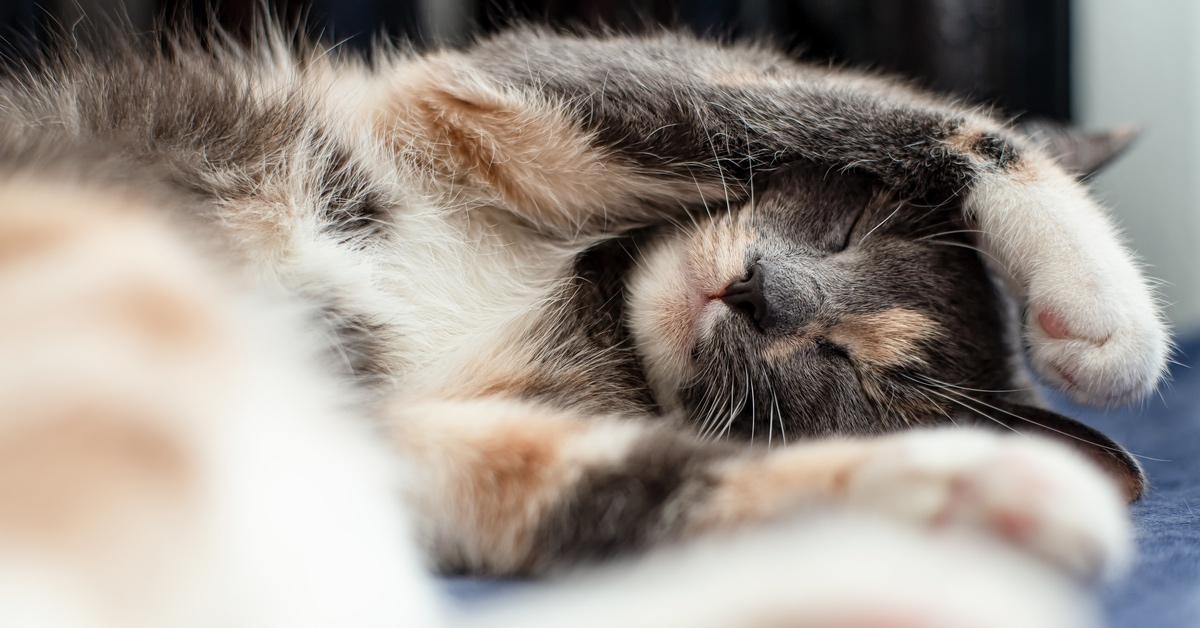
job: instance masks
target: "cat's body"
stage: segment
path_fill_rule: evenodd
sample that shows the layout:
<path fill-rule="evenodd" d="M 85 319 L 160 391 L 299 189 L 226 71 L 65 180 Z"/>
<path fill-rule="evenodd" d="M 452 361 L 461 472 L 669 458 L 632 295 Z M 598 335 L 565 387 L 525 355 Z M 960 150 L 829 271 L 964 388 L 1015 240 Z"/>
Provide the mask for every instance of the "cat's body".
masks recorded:
<path fill-rule="evenodd" d="M 424 552 L 442 569 L 481 574 L 531 574 L 781 517 L 818 505 L 970 526 L 1032 520 L 1037 534 L 1012 532 L 1013 540 L 1078 573 L 1093 575 L 1121 562 L 1128 526 L 1111 487 L 1071 453 L 1042 443 L 969 431 L 842 439 L 979 414 L 1012 424 L 1030 401 L 1014 349 L 1004 304 L 974 247 L 982 244 L 1031 311 L 1025 334 L 1037 369 L 1084 400 L 1104 401 L 1144 395 L 1161 373 L 1166 339 L 1144 281 L 1087 193 L 1026 138 L 984 115 L 877 79 L 807 68 L 766 50 L 719 47 L 676 37 L 583 39 L 524 32 L 424 58 L 382 52 L 372 67 L 315 50 L 295 55 L 274 31 L 252 47 L 184 41 L 154 55 L 131 44 L 108 57 L 74 51 L 0 87 L 5 176 L 0 227 L 0 294 L 15 307 L 5 325 L 12 351 L 30 354 L 0 391 L 4 414 L 29 418 L 0 436 L 12 451 L 45 449 L 45 454 L 9 463 L 14 511 L 70 511 L 66 571 L 104 579 L 122 596 L 161 566 L 162 548 L 195 542 L 206 548 L 172 570 L 145 622 L 205 622 L 226 601 L 239 625 L 320 625 L 355 607 L 362 625 L 385 625 L 428 606 L 388 592 L 419 590 L 395 537 L 403 526 L 390 501 L 402 495 Z M 110 580 L 71 562 L 99 546 L 138 549 Z M 48 491 L 21 481 L 58 459 L 77 460 Z M 1123 453 L 1099 449 L 1134 497 L 1142 481 Z M 0 519 L 9 546 L 60 554 Z M 114 484 L 132 488 L 93 504 L 80 496 Z M 108 614 L 83 596 L 81 625 Z M 290 553 L 329 541 L 298 565 Z M 913 506 L 904 495 L 941 495 Z"/>

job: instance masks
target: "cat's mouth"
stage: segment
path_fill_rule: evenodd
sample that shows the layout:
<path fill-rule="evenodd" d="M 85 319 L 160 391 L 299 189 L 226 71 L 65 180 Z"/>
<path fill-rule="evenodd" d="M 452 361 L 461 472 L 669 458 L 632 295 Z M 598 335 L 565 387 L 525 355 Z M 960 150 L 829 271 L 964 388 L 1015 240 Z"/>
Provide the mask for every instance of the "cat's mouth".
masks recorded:
<path fill-rule="evenodd" d="M 733 312 L 727 300 L 729 287 L 745 273 L 745 246 L 708 242 L 714 238 L 709 232 L 674 235 L 655 242 L 640 263 L 635 267 L 627 284 L 629 328 L 645 364 L 652 386 L 660 396 L 677 389 L 694 376 L 693 352 L 698 343 L 714 334 L 722 321 Z"/>
<path fill-rule="evenodd" d="M 744 281 L 739 275 L 727 276 L 731 273 L 723 273 L 714 268 L 705 267 L 701 269 L 689 269 L 685 292 L 690 305 L 690 319 L 688 323 L 691 332 L 684 350 L 690 352 L 698 340 L 711 333 L 719 320 L 740 308 L 744 294 L 739 284 Z"/>

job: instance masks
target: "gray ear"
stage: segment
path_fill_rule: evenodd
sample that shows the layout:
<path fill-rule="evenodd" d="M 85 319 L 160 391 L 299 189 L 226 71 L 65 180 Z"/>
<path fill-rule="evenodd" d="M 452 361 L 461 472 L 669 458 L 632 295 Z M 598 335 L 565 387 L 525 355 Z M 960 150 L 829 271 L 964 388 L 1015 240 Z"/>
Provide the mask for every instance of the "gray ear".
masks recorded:
<path fill-rule="evenodd" d="M 1018 128 L 1032 140 L 1046 150 L 1065 169 L 1080 178 L 1090 177 L 1124 153 L 1140 134 L 1140 130 L 1132 125 L 1105 131 L 1088 131 L 1048 121 L 1035 120 L 1019 124 Z"/>
<path fill-rule="evenodd" d="M 982 425 L 994 426 L 998 423 L 1016 431 L 1038 434 L 1064 443 L 1077 449 L 1094 462 L 1113 479 L 1129 502 L 1134 502 L 1142 496 L 1147 486 L 1146 476 L 1136 458 L 1118 443 L 1097 430 L 1078 421 L 1044 408 L 1007 402 L 997 402 L 995 406 L 1003 411 L 989 416 L 987 422 L 979 417 L 972 417 Z"/>

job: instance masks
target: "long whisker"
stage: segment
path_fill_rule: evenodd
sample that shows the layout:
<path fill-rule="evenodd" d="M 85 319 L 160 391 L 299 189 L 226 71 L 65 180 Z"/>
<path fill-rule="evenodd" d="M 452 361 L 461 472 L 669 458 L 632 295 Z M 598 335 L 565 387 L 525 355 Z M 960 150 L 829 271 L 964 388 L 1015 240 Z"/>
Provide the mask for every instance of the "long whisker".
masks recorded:
<path fill-rule="evenodd" d="M 772 402 L 776 416 L 777 415 L 781 431 L 781 436 L 784 446 L 787 447 L 787 440 L 784 422 L 784 418 L 779 408 L 777 395 L 772 383 L 768 380 L 772 397 Z"/>
<path fill-rule="evenodd" d="M 719 397 L 716 395 L 708 395 L 697 414 L 703 417 L 697 428 L 697 433 L 699 438 L 703 439 L 705 434 L 708 430 L 716 414 L 719 407 Z"/>
<path fill-rule="evenodd" d="M 711 398 L 710 409 L 708 412 L 700 433 L 700 438 L 707 439 L 709 432 L 714 429 L 723 413 L 723 410 L 726 404 L 723 400 L 723 396 L 719 394 L 714 394 Z M 724 391 L 725 380 L 723 378 L 722 383 L 718 390 Z"/>
<path fill-rule="evenodd" d="M 950 422 L 956 426 L 958 426 L 957 422 L 949 412 L 942 408 L 927 395 L 926 392 L 919 389 L 914 389 L 913 392 L 924 399 L 934 407 L 937 412 L 943 416 Z"/>
<path fill-rule="evenodd" d="M 981 234 L 986 233 L 985 231 L 973 229 L 958 229 L 956 230 L 944 231 L 937 233 L 921 236 L 914 239 L 917 241 L 921 241 L 943 236 L 964 233 L 977 233 Z"/>
<path fill-rule="evenodd" d="M 928 392 L 960 406 L 973 413 L 988 419 L 997 424 L 1015 433 L 1020 433 L 1018 430 L 998 419 L 960 400 L 941 393 L 935 390 L 927 389 L 926 392 Z"/>
<path fill-rule="evenodd" d="M 753 400 L 749 396 L 749 392 L 744 392 L 743 396 L 739 402 L 735 410 L 731 411 L 730 415 L 724 427 L 720 433 L 717 440 L 724 439 L 728 434 L 734 422 L 744 409 L 748 399 Z M 748 385 L 750 380 L 748 366 L 744 373 Z"/>
<path fill-rule="evenodd" d="M 768 450 L 770 450 L 772 445 L 775 410 L 775 406 L 774 403 L 769 404 L 768 429 Z M 774 390 L 770 378 L 768 377 L 768 384 L 773 400 L 774 398 Z"/>
<path fill-rule="evenodd" d="M 725 415 L 725 407 L 732 413 L 733 411 L 733 379 L 730 377 L 726 377 L 721 383 L 721 391 L 725 391 L 725 383 L 728 382 L 730 393 L 726 398 L 726 401 L 719 406 L 719 412 L 714 415 L 712 427 L 704 433 L 704 438 L 708 439 L 716 437 L 716 430 L 722 424 L 721 422 Z"/>
<path fill-rule="evenodd" d="M 905 205 L 901 203 L 896 206 L 887 216 L 874 227 L 867 232 L 859 241 L 860 245 L 873 233 L 881 227 L 897 213 Z"/>
<path fill-rule="evenodd" d="M 719 440 L 723 439 L 736 417 L 740 412 L 744 403 L 744 399 L 738 402 L 736 406 L 733 403 L 736 380 L 731 380 L 730 399 L 730 411 L 726 420 L 723 425 L 721 430 L 715 436 L 714 440 Z"/>
<path fill-rule="evenodd" d="M 1028 417 L 1022 416 L 1005 409 L 955 391 L 951 389 L 942 387 L 942 391 L 959 398 L 968 400 L 973 403 L 978 404 L 1046 430 L 1089 445 L 1108 451 L 1119 453 L 1123 453 L 1123 450 L 1098 443 L 1089 440 L 1063 431 L 1044 424 Z M 1160 462 L 1169 462 L 1169 460 L 1151 457 L 1130 452 L 1132 456 L 1145 460 Z M 942 396 L 937 391 L 927 388 L 928 392 Z M 913 378 L 908 378 L 914 381 L 918 381 Z M 978 410 L 974 410 L 981 414 Z M 997 420 L 989 416 L 993 420 Z"/>
<path fill-rule="evenodd" d="M 751 409 L 750 432 L 750 442 L 752 446 L 754 442 L 756 419 L 756 407 L 753 383 L 753 379 L 749 379 L 749 389 Z"/>
<path fill-rule="evenodd" d="M 1005 263 L 993 255 L 977 247 L 962 243 L 951 242 L 943 240 L 937 240 L 931 239 L 925 241 L 931 244 L 964 248 L 974 251 L 988 258 L 994 262 L 1010 276 L 1015 276 L 1010 267 Z"/>
<path fill-rule="evenodd" d="M 713 216 L 706 200 L 704 192 L 694 174 L 689 167 L 688 172 L 695 185 L 699 195 L 702 205 L 709 220 L 711 221 Z"/>
<path fill-rule="evenodd" d="M 1034 387 L 1029 387 L 1009 389 L 982 389 L 966 387 L 945 382 L 924 374 L 917 374 L 916 376 L 929 382 L 929 383 L 964 391 L 988 393 L 1003 393 L 1026 392 L 1034 390 Z"/>

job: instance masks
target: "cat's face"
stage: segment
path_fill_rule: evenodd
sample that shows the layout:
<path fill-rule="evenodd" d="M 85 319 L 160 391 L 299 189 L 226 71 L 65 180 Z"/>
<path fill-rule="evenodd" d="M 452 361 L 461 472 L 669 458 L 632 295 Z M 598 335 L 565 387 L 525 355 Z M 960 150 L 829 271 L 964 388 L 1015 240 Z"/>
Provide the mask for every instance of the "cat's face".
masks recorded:
<path fill-rule="evenodd" d="M 1005 308 L 956 208 L 923 206 L 892 197 L 858 176 L 793 168 L 772 174 L 752 204 L 660 237 L 646 254 L 630 283 L 630 324 L 655 392 L 666 405 L 679 407 L 703 433 L 766 441 L 819 434 L 876 432 L 961 415 L 971 396 L 995 400 L 999 394 L 980 393 L 1014 388 L 1016 365 L 1012 343 L 1007 340 Z"/>

